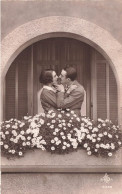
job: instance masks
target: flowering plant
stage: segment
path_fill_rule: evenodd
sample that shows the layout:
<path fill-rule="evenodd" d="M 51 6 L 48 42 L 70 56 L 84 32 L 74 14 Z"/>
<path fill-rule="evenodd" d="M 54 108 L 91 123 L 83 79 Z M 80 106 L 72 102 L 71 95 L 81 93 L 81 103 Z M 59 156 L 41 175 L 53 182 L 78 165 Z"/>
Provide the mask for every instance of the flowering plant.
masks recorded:
<path fill-rule="evenodd" d="M 42 113 L 33 117 L 31 116 L 26 116 L 20 121 L 16 119 L 10 119 L 9 121 L 5 121 L 1 123 L 1 133 L 0 131 L 1 142 L 0 142 L 2 154 L 8 157 L 17 156 L 23 156 L 26 151 L 31 149 L 37 148 L 42 150 L 46 150 L 52 153 L 65 154 L 73 151 L 79 149 L 85 149 L 88 155 L 105 156 L 112 156 L 113 153 L 121 147 L 122 139 L 122 134 L 118 126 L 113 125 L 110 121 L 106 120 L 98 119 L 97 123 L 95 123 L 88 118 L 81 118 L 76 115 L 74 111 L 67 109 L 65 110 L 56 110 L 58 111 L 51 110 L 46 114 Z"/>
<path fill-rule="evenodd" d="M 121 148 L 122 140 L 122 132 L 120 131 L 118 126 L 116 126 L 110 121 L 106 119 L 107 120 L 103 120 L 99 118 L 96 124 L 93 124 L 93 122 L 88 122 L 86 118 L 85 121 L 84 127 L 87 128 L 86 134 L 83 146 L 85 150 L 86 150 L 88 155 L 93 155 L 106 157 L 107 156 L 111 157 L 113 153 L 114 152 L 119 149 L 120 146 Z M 83 125 L 82 123 L 81 125 Z"/>

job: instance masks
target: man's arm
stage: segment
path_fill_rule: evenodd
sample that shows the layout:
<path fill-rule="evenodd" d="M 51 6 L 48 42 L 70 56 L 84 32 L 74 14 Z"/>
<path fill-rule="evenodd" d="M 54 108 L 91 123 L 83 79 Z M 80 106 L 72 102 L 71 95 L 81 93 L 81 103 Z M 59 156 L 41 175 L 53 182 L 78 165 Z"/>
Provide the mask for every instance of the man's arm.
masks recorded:
<path fill-rule="evenodd" d="M 83 101 L 84 97 L 84 89 L 80 90 L 76 90 L 78 89 L 74 90 L 75 91 L 71 92 L 69 96 L 65 97 L 65 96 L 64 92 L 58 92 L 57 95 L 57 107 L 60 108 L 68 108 L 72 107 L 72 106 L 80 101 Z"/>

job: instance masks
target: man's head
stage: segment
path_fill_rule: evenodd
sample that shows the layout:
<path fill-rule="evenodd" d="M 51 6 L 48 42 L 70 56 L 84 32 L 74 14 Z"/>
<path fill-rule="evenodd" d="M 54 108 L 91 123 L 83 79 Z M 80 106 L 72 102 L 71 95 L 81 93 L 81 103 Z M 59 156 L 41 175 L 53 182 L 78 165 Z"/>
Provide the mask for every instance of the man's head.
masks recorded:
<path fill-rule="evenodd" d="M 43 71 L 42 71 L 39 78 L 40 82 L 41 83 L 45 85 L 53 84 L 57 84 L 57 79 L 58 77 L 55 71 L 48 69 Z"/>
<path fill-rule="evenodd" d="M 69 67 L 65 67 L 67 68 L 62 69 L 60 77 L 61 79 L 61 83 L 65 85 L 65 84 L 70 85 L 72 81 L 73 83 L 74 79 L 75 81 L 77 77 L 77 72 L 75 68 L 71 66 Z"/>

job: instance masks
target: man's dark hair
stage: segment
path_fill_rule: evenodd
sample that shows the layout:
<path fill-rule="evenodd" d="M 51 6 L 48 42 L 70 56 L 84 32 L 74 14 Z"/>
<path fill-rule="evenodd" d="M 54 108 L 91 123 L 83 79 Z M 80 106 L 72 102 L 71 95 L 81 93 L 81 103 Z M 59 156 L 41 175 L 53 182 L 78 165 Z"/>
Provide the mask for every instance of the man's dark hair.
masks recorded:
<path fill-rule="evenodd" d="M 71 66 L 67 67 L 66 67 L 63 69 L 67 72 L 66 77 L 66 78 L 70 78 L 72 82 L 73 81 L 77 78 L 77 72 L 75 67 Z"/>
<path fill-rule="evenodd" d="M 52 74 L 53 70 L 49 69 L 45 69 L 47 70 L 43 70 L 40 75 L 39 79 L 40 83 L 44 84 L 45 85 L 49 84 L 49 83 L 53 82 L 53 78 Z"/>

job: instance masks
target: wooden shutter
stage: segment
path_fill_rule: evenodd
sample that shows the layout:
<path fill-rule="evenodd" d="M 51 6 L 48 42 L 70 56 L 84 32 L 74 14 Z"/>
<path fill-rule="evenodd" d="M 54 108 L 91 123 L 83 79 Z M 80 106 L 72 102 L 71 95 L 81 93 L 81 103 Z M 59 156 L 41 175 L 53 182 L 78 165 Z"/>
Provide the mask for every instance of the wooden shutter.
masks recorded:
<path fill-rule="evenodd" d="M 23 61 L 19 63 L 18 68 L 18 118 L 22 118 L 22 116 L 27 115 L 28 111 L 27 102 L 27 66 L 26 62 L 23 62 Z"/>
<path fill-rule="evenodd" d="M 15 63 L 11 65 L 8 72 L 6 76 L 6 83 L 5 90 L 6 88 L 5 97 L 6 95 L 5 102 L 5 119 L 7 120 L 11 118 L 15 118 L 15 71 L 16 73 L 15 69 L 16 67 Z"/>
<path fill-rule="evenodd" d="M 27 91 L 27 87 L 28 71 L 29 59 L 28 61 L 29 56 L 28 53 L 28 49 L 25 49 L 15 60 L 10 67 L 6 75 L 6 79 L 5 94 L 6 98 L 5 107 L 5 119 L 15 118 L 22 119 L 22 117 L 28 113 L 28 106 Z"/>
<path fill-rule="evenodd" d="M 115 77 L 113 72 L 110 66 L 104 57 L 99 53 L 93 49 L 92 50 L 92 79 L 91 84 L 92 82 L 91 93 L 92 93 L 91 100 L 92 105 L 93 103 L 92 113 L 93 117 L 92 118 L 96 120 L 98 118 L 107 119 L 113 120 L 111 121 L 117 124 L 118 118 L 118 109 L 117 90 L 117 86 Z"/>
<path fill-rule="evenodd" d="M 117 92 L 117 86 L 116 82 L 115 77 L 111 68 L 110 66 L 109 68 L 109 94 L 110 100 L 109 98 L 110 108 L 110 119 L 115 123 L 119 122 L 118 121 L 118 107 Z"/>
<path fill-rule="evenodd" d="M 107 98 L 106 93 L 106 63 L 97 63 L 97 117 L 99 118 L 106 119 L 107 117 L 107 109 L 106 96 Z"/>

